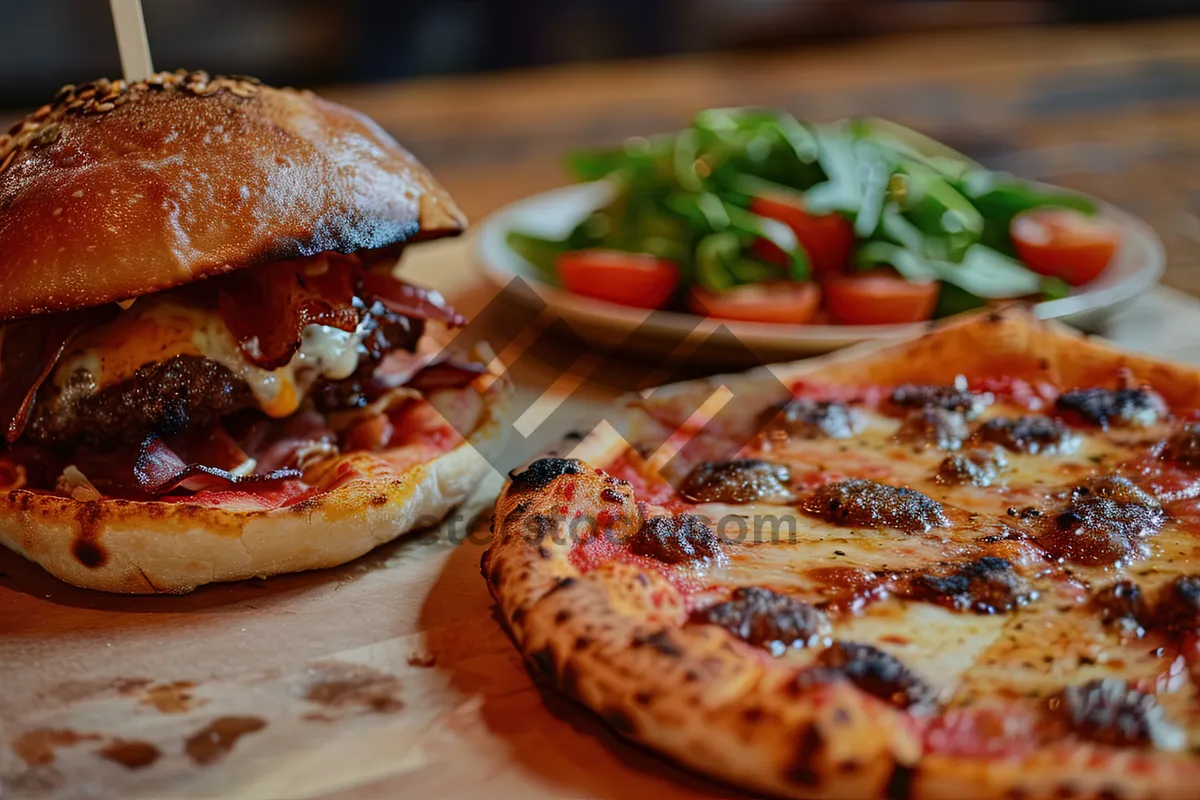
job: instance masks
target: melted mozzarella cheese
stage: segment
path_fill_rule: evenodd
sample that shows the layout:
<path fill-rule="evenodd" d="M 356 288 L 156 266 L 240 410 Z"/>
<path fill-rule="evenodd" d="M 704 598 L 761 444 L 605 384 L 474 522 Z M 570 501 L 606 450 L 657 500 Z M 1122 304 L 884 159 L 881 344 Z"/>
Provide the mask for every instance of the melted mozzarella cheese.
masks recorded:
<path fill-rule="evenodd" d="M 130 378 L 139 367 L 179 356 L 202 356 L 219 364 L 247 384 L 263 412 L 275 418 L 295 413 L 312 383 L 321 377 L 337 381 L 348 377 L 358 367 L 363 331 L 348 332 L 322 325 L 309 325 L 303 330 L 299 349 L 287 365 L 268 371 L 246 360 L 219 312 L 170 298 L 156 297 L 144 299 L 110 323 L 85 334 L 73 351 L 60 360 L 52 381 L 60 388 L 85 384 L 89 393 L 97 392 Z"/>

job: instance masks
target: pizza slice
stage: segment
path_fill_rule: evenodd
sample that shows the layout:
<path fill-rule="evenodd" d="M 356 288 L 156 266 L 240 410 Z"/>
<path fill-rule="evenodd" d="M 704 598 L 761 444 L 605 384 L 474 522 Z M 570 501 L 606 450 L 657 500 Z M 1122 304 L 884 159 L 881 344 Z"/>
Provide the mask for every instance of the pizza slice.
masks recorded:
<path fill-rule="evenodd" d="M 543 458 L 512 476 L 497 504 L 483 572 L 515 640 L 532 667 L 626 736 L 704 773 L 757 791 L 804 798 L 1194 797 L 1200 784 L 1200 504 L 1200 372 L 1135 356 L 1019 315 L 991 314 L 944 327 L 914 341 L 677 386 L 632 400 L 616 426 L 602 425 L 567 458 Z"/>

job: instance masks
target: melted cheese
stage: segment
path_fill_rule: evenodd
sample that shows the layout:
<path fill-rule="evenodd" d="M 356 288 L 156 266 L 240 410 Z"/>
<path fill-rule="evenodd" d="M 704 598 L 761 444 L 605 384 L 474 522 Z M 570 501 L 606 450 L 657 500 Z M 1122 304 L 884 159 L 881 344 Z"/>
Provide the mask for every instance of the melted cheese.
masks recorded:
<path fill-rule="evenodd" d="M 219 312 L 166 297 L 146 298 L 111 322 L 82 336 L 74 350 L 62 358 L 52 378 L 60 390 L 70 385 L 77 391 L 81 385 L 92 394 L 128 379 L 142 366 L 180 356 L 202 356 L 219 364 L 248 385 L 261 410 L 272 418 L 295 413 L 313 382 L 322 377 L 336 381 L 350 376 L 359 363 L 362 331 L 348 332 L 326 326 L 310 325 L 303 330 L 299 349 L 288 364 L 276 370 L 266 370 L 247 361 Z"/>

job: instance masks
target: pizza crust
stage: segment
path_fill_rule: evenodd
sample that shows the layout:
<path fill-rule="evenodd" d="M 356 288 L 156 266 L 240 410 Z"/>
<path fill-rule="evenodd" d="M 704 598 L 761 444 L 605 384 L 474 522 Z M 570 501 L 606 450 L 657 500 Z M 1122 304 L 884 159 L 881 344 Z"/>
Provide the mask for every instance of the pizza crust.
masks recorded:
<path fill-rule="evenodd" d="M 913 798 L 1188 797 L 1200 783 L 1200 764 L 1186 756 L 1141 751 L 1126 752 L 1084 743 L 1019 758 L 923 756 L 920 732 L 913 718 L 841 681 L 797 692 L 792 680 L 796 669 L 714 626 L 679 627 L 684 618 L 682 594 L 656 572 L 610 565 L 584 572 L 569 560 L 572 535 L 562 516 L 598 514 L 598 485 L 586 485 L 590 471 L 585 467 L 584 483 L 566 495 L 556 492 L 554 480 L 534 492 L 507 484 L 496 505 L 491 545 L 481 569 L 511 634 L 533 670 L 597 713 L 619 733 L 710 776 L 774 795 L 802 798 Z M 950 383 L 958 374 L 1044 380 L 1063 386 L 1113 385 L 1116 369 L 1128 369 L 1134 381 L 1152 386 L 1172 405 L 1192 407 L 1200 387 L 1200 371 L 1122 352 L 1056 324 L 1039 322 L 1026 313 L 984 313 L 944 325 L 919 338 L 896 344 L 862 346 L 819 359 L 677 384 L 631 400 L 621 418 L 598 428 L 570 453 L 585 463 L 606 464 L 641 432 L 677 411 L 680 422 L 721 386 L 767 407 L 785 385 L 801 380 L 840 384 Z"/>
<path fill-rule="evenodd" d="M 683 597 L 659 574 L 612 565 L 583 574 L 568 561 L 570 513 L 591 501 L 584 491 L 553 530 L 537 521 L 558 515 L 563 498 L 547 493 L 502 496 L 496 508 L 493 545 L 485 557 L 482 571 L 533 671 L 599 714 L 616 732 L 662 751 L 683 764 L 731 782 L 779 795 L 817 798 L 881 796 L 888 784 L 915 764 L 919 751 L 916 735 L 900 713 L 842 683 L 800 690 L 790 682 L 791 673 L 761 652 L 712 627 L 679 630 Z"/>
<path fill-rule="evenodd" d="M 484 402 L 475 427 L 455 448 L 417 465 L 389 462 L 389 453 L 355 453 L 334 457 L 328 465 L 317 465 L 325 475 L 348 474 L 334 488 L 287 506 L 271 510 L 222 508 L 179 502 L 150 502 L 109 499 L 82 501 L 21 489 L 0 494 L 0 543 L 38 564 L 62 580 L 84 588 L 129 594 L 186 593 L 204 584 L 330 567 L 348 562 L 405 533 L 434 524 L 469 496 L 489 466 L 487 454 L 502 444 L 502 413 L 510 392 L 505 382 L 493 375 L 483 375 L 467 391 L 479 391 Z"/>

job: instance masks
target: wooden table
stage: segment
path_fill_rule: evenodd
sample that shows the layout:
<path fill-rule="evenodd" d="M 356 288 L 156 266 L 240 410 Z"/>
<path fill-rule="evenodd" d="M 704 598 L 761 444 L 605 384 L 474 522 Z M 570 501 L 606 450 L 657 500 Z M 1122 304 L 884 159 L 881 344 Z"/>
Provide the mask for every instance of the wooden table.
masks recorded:
<path fill-rule="evenodd" d="M 184 597 L 116 597 L 61 585 L 9 553 L 0 554 L 0 798 L 327 797 L 676 798 L 735 796 L 617 740 L 594 717 L 534 685 L 496 619 L 477 566 L 486 542 L 486 513 L 501 480 L 499 471 L 486 480 L 473 500 L 440 528 L 390 545 L 340 569 L 206 588 Z M 885 103 L 889 79 L 920 87 L 972 85 L 1015 108 L 1030 103 L 1023 93 L 1079 74 L 1146 75 L 1148 52 L 1158 64 L 1187 63 L 1193 89 L 1200 84 L 1200 26 L 1102 30 L 1051 48 L 1045 34 L 1001 34 L 876 45 L 874 66 L 841 52 L 750 61 L 698 60 L 646 69 L 622 66 L 409 87 L 400 91 L 343 92 L 423 152 L 475 217 L 508 199 L 559 183 L 553 155 L 565 146 L 675 125 L 704 104 L 788 99 L 833 117 L 859 96 Z M 1177 154 L 1118 174 L 1125 203 L 1150 217 L 1160 201 L 1149 186 L 1159 181 L 1193 192 L 1197 152 L 1184 134 L 1195 132 L 1194 97 L 1154 101 L 1116 116 L 1100 109 L 1025 124 L 963 88 L 976 143 L 1005 130 L 1023 133 L 1012 159 L 1082 138 L 1102 140 L 1122 154 L 1146 147 Z M 1161 289 L 1115 320 L 1108 334 L 1131 348 L 1200 363 L 1197 300 Z M 414 247 L 404 269 L 410 277 L 439 286 L 468 314 L 485 306 L 494 292 L 470 265 L 469 241 Z M 556 372 L 554 363 L 522 367 L 521 409 Z M 553 438 L 568 421 L 560 419 L 509 449 L 513 461 Z M 601 386 L 575 398 L 580 416 L 604 408 L 611 395 Z M 1184 262 L 1175 263 L 1172 282 L 1188 285 Z M 966 48 L 981 64 L 957 68 Z M 1172 247 L 1186 259 L 1190 252 L 1181 233 Z M 514 141 L 511 152 L 486 142 Z"/>

